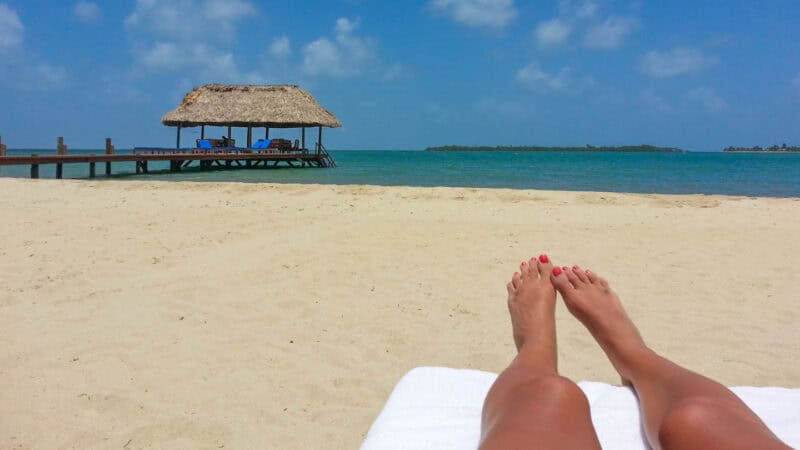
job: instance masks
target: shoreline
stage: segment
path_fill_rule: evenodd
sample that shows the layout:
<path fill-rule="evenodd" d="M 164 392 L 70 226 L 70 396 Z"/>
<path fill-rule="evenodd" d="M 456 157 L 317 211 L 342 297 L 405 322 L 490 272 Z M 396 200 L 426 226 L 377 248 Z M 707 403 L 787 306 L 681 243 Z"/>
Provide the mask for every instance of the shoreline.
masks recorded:
<path fill-rule="evenodd" d="M 6 231 L 0 237 L 0 337 L 5 345 L 0 374 L 0 418 L 0 446 L 103 448 L 124 446 L 214 448 L 357 448 L 399 378 L 412 367 L 434 365 L 500 372 L 515 354 L 505 302 L 505 284 L 521 260 L 545 251 L 555 262 L 585 266 L 609 279 L 650 346 L 677 362 L 728 385 L 768 385 L 800 387 L 800 368 L 791 357 L 800 353 L 795 262 L 800 246 L 796 238 L 800 199 L 701 195 L 634 194 L 475 188 L 443 188 L 125 180 L 37 180 L 0 178 L 0 208 Z M 618 383 L 617 375 L 597 345 L 559 302 L 557 317 L 560 370 L 571 379 Z"/>
<path fill-rule="evenodd" d="M 11 180 L 34 183 L 40 182 L 49 183 L 85 183 L 95 185 L 118 182 L 142 184 L 152 184 L 161 186 L 178 185 L 193 186 L 191 185 L 234 186 L 251 186 L 253 191 L 258 191 L 260 186 L 267 190 L 273 190 L 283 187 L 295 189 L 306 187 L 317 189 L 331 188 L 356 189 L 361 188 L 390 189 L 449 190 L 473 192 L 478 191 L 499 191 L 562 194 L 587 194 L 645 196 L 674 198 L 675 197 L 696 197 L 711 198 L 715 197 L 738 200 L 751 199 L 778 200 L 800 200 L 800 196 L 771 196 L 689 193 L 620 192 L 616 191 L 566 190 L 496 187 L 446 186 L 383 185 L 375 184 L 355 184 L 289 183 L 238 181 L 156 180 L 142 180 L 141 175 L 131 174 L 115 176 L 111 178 L 80 179 L 76 178 L 55 179 L 51 178 L 34 179 L 13 177 L 0 177 L 0 185 L 6 180 Z"/>

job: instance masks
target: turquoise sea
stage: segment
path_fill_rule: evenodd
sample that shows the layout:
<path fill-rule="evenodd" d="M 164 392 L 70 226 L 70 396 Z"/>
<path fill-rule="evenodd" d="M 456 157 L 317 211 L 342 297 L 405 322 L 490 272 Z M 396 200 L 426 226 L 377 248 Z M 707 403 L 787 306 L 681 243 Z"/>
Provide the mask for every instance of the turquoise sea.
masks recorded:
<path fill-rule="evenodd" d="M 189 169 L 181 173 L 168 173 L 165 165 L 151 164 L 151 170 L 164 169 L 162 173 L 134 176 L 134 163 L 119 163 L 114 165 L 114 179 L 185 181 L 227 181 L 257 183 L 369 184 L 391 186 L 438 186 L 593 191 L 677 194 L 715 194 L 778 197 L 800 197 L 800 154 L 661 153 L 493 152 L 356 151 L 331 151 L 339 167 L 332 169 L 223 170 L 204 172 Z M 64 165 L 64 175 L 68 178 L 85 178 L 88 174 L 88 164 Z M 29 177 L 29 166 L 0 167 L 0 177 Z M 54 165 L 41 166 L 41 176 L 51 178 L 55 173 Z M 9 154 L 53 153 L 45 150 L 10 150 Z M 70 151 L 70 153 L 102 153 L 101 150 Z M 98 174 L 103 170 L 98 165 Z"/>

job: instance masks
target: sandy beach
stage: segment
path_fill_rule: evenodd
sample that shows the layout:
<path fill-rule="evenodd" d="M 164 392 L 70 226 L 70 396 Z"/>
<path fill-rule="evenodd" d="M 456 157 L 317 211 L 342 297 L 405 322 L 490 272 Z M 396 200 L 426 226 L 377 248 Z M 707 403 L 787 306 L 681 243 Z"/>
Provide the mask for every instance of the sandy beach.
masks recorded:
<path fill-rule="evenodd" d="M 436 365 L 500 372 L 515 354 L 506 307 L 505 284 L 523 259 L 546 251 L 556 263 L 586 266 L 608 278 L 650 345 L 678 362 L 729 385 L 800 387 L 800 277 L 798 273 L 800 200 L 711 196 L 676 196 L 451 188 L 396 188 L 392 187 L 0 179 L 0 344 L 0 448 L 205 448 L 356 449 L 400 376 L 415 366 Z M 561 373 L 574 379 L 619 382 L 614 370 L 580 324 L 560 305 L 557 314 Z"/>

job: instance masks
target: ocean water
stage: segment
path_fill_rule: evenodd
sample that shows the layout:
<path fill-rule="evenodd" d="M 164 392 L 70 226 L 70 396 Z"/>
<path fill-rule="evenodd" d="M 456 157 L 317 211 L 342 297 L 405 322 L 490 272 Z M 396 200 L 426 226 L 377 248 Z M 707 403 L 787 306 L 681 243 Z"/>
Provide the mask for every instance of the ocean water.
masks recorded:
<path fill-rule="evenodd" d="M 134 163 L 114 163 L 114 179 L 185 181 L 226 181 L 256 183 L 368 184 L 390 186 L 437 186 L 620 192 L 676 194 L 713 194 L 778 197 L 800 197 L 800 154 L 661 153 L 491 152 L 355 151 L 331 151 L 339 166 L 333 169 L 221 170 L 206 172 L 190 169 L 180 173 L 168 173 L 166 164 L 151 164 L 151 171 L 160 170 L 164 172 L 145 175 L 134 175 Z M 64 175 L 67 179 L 88 177 L 88 164 L 64 165 Z M 29 166 L 0 167 L 0 177 L 29 177 Z M 42 178 L 54 178 L 55 165 L 40 166 Z M 9 154 L 49 153 L 41 150 L 13 150 Z M 102 165 L 98 165 L 98 180 L 105 179 Z M 69 153 L 103 153 L 97 150 L 74 151 Z"/>

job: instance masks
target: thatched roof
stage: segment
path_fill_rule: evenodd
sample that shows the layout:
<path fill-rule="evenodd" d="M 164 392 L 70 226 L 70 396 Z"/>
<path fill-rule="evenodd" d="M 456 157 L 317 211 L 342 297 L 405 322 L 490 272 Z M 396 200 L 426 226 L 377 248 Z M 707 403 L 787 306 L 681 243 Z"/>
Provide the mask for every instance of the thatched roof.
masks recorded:
<path fill-rule="evenodd" d="M 342 126 L 340 122 L 332 113 L 320 106 L 310 94 L 297 86 L 289 85 L 232 85 L 210 84 L 195 89 L 186 95 L 181 105 L 164 116 L 162 120 L 163 125 L 188 127 L 202 125 L 248 127 L 292 128 L 324 126 L 333 128 Z"/>

